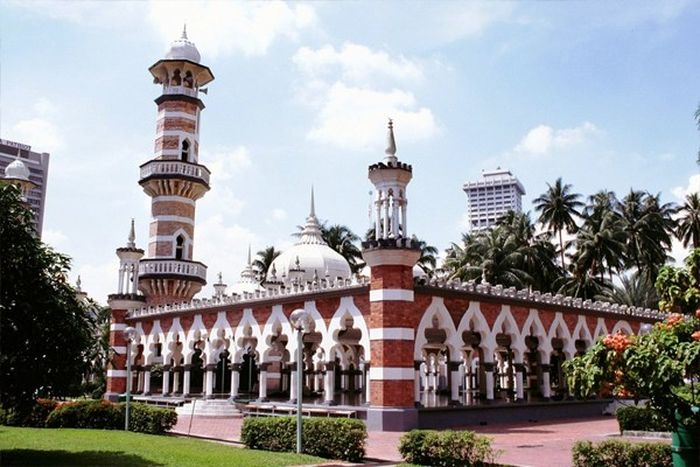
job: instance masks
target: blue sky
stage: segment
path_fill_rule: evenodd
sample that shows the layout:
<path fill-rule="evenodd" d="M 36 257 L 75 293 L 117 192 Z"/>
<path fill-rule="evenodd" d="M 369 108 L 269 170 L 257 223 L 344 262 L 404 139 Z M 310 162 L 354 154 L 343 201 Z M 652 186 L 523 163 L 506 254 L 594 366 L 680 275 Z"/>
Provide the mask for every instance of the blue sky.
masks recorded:
<path fill-rule="evenodd" d="M 73 279 L 80 272 L 85 289 L 101 301 L 116 288 L 117 264 L 113 249 L 125 243 L 130 218 L 136 218 L 138 243 L 145 248 L 150 204 L 137 183 L 139 165 L 152 157 L 158 87 L 152 84 L 147 68 L 160 58 L 187 20 L 189 36 L 214 74 L 202 120 L 200 161 L 213 171 L 212 189 L 198 204 L 194 257 L 208 264 L 210 283 L 220 270 L 229 284 L 239 277 L 249 242 L 254 251 L 271 244 L 283 249 L 294 241 L 289 236 L 307 215 L 310 185 L 315 185 L 318 217 L 364 232 L 368 224 L 369 185 L 365 168 L 383 157 L 386 117 L 394 117 L 399 158 L 414 165 L 414 180 L 409 187 L 409 230 L 443 250 L 463 232 L 466 198 L 460 187 L 466 181 L 495 166 L 509 167 L 526 186 L 525 207 L 559 176 L 585 196 L 605 187 L 623 195 L 631 187 L 662 193 L 663 200 L 677 202 L 685 192 L 700 190 L 700 176 L 694 159 L 700 142 L 692 116 L 700 100 L 699 38 L 700 3 L 688 1 L 622 2 L 247 2 L 55 2 L 0 1 L 0 138 L 17 140 L 52 154 L 44 239 L 74 259 Z"/>

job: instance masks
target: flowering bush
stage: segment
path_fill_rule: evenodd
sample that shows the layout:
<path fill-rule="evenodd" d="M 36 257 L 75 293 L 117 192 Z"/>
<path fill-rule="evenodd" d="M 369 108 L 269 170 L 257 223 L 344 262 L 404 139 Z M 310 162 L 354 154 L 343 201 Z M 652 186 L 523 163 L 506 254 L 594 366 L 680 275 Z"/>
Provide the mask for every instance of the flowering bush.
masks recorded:
<path fill-rule="evenodd" d="M 569 385 L 577 396 L 585 398 L 597 395 L 638 399 L 648 399 L 650 405 L 673 427 L 680 425 L 691 427 L 700 427 L 700 414 L 692 409 L 700 404 L 700 391 L 698 379 L 700 375 L 700 308 L 693 314 L 670 313 L 663 322 L 656 323 L 648 333 L 637 336 L 627 336 L 620 333 L 601 338 L 588 352 L 565 363 Z M 670 284 L 657 280 L 657 288 L 667 310 L 677 310 L 688 312 L 688 306 L 694 303 L 695 293 L 673 284 L 674 290 L 670 291 L 664 288 Z M 697 287 L 700 282 L 700 249 L 696 249 L 686 261 L 687 270 L 683 270 L 684 277 L 691 278 L 686 287 Z"/>

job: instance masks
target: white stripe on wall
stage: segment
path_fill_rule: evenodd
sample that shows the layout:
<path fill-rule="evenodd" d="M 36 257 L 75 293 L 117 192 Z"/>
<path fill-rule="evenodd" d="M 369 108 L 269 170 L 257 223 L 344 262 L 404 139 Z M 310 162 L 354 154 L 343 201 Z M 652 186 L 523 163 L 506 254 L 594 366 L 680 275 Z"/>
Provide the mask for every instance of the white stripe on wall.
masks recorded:
<path fill-rule="evenodd" d="M 370 380 L 414 380 L 415 375 L 415 371 L 413 368 L 393 367 L 370 367 L 369 373 L 370 377 Z"/>
<path fill-rule="evenodd" d="M 369 336 L 370 340 L 414 340 L 414 331 L 412 328 L 392 327 L 388 327 L 386 328 L 375 328 L 369 330 Z"/>
<path fill-rule="evenodd" d="M 396 289 L 377 289 L 375 290 L 370 290 L 370 294 L 369 296 L 370 302 L 387 301 L 407 301 L 411 302 L 414 301 L 414 290 Z"/>

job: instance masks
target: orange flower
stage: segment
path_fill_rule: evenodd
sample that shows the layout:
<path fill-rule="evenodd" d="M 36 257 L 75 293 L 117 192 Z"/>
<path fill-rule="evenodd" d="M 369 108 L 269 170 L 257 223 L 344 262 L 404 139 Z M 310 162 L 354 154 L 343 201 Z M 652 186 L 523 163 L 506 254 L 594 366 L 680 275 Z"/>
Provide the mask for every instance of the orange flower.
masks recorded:
<path fill-rule="evenodd" d="M 695 316 L 699 319 L 700 319 L 700 308 L 698 308 L 695 312 Z"/>
<path fill-rule="evenodd" d="M 683 320 L 683 315 L 679 313 L 671 313 L 667 318 L 665 322 L 666 322 L 667 328 L 671 328 L 672 327 Z"/>
<path fill-rule="evenodd" d="M 700 341 L 700 329 L 699 331 L 695 331 L 691 336 L 695 341 Z"/>

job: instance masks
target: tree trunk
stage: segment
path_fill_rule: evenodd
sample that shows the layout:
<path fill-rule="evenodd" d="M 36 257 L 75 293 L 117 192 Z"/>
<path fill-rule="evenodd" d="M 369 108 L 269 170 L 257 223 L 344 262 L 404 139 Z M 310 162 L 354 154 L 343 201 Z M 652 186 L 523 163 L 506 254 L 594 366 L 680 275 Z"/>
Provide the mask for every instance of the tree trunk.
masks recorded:
<path fill-rule="evenodd" d="M 564 275 L 566 275 L 566 270 L 564 260 L 564 253 L 563 244 L 562 233 L 562 229 L 559 229 L 560 250 L 562 268 L 564 272 Z"/>

